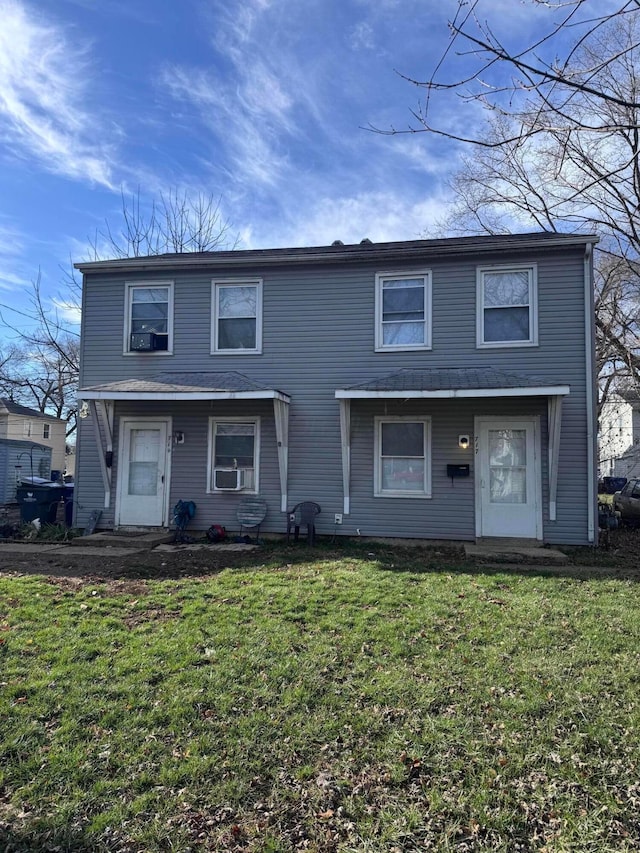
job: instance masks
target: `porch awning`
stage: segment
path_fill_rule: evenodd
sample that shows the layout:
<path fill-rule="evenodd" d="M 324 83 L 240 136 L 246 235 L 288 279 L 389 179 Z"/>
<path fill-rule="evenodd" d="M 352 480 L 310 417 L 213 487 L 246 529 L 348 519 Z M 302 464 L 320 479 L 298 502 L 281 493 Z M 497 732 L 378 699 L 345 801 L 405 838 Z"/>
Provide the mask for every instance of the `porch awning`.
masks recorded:
<path fill-rule="evenodd" d="M 342 449 L 344 513 L 348 514 L 350 510 L 350 462 L 351 458 L 350 409 L 352 400 L 419 399 L 508 398 L 542 396 L 548 398 L 549 504 L 550 520 L 556 520 L 556 508 L 559 452 L 563 398 L 570 393 L 570 385 L 558 384 L 536 376 L 491 368 L 463 368 L 404 369 L 394 373 L 335 391 L 335 397 L 339 400 Z"/>
<path fill-rule="evenodd" d="M 286 403 L 290 402 L 289 396 L 280 391 L 256 382 L 244 375 L 234 371 L 226 372 L 170 372 L 162 373 L 143 379 L 130 379 L 86 386 L 78 390 L 78 400 L 204 400 L 255 399 L 279 399 Z"/>
<path fill-rule="evenodd" d="M 286 513 L 288 499 L 287 492 L 288 470 L 288 427 L 290 396 L 278 390 L 257 382 L 237 371 L 221 372 L 166 372 L 142 379 L 129 379 L 84 386 L 77 391 L 78 402 L 87 400 L 94 420 L 105 493 L 105 507 L 109 507 L 111 491 L 111 469 L 105 462 L 113 448 L 114 403 L 118 401 L 170 401 L 237 400 L 273 400 L 281 489 L 281 510 Z"/>
<path fill-rule="evenodd" d="M 401 399 L 424 398 L 459 398 L 569 395 L 570 385 L 551 383 L 538 377 L 488 368 L 436 368 L 432 369 L 405 369 L 389 375 L 336 391 L 334 396 L 339 399 L 357 399 L 394 398 Z"/>

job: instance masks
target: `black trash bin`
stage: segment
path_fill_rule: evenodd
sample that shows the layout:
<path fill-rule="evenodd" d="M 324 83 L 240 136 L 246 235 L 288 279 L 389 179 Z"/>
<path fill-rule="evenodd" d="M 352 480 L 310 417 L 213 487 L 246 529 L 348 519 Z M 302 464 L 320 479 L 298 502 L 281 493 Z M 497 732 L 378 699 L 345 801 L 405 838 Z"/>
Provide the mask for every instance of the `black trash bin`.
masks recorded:
<path fill-rule="evenodd" d="M 43 523 L 56 524 L 58 506 L 63 496 L 64 488 L 57 485 L 30 484 L 24 485 L 17 486 L 16 498 L 21 510 L 21 521 L 28 524 L 38 518 Z"/>
<path fill-rule="evenodd" d="M 65 524 L 67 527 L 71 527 L 73 523 L 73 511 L 74 489 L 74 483 L 63 485 Z"/>

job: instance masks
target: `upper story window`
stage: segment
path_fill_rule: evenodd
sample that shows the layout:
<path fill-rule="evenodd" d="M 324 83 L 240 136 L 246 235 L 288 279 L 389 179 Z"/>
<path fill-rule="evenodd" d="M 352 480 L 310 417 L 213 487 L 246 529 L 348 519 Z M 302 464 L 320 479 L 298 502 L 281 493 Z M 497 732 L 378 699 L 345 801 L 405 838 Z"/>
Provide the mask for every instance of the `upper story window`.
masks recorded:
<path fill-rule="evenodd" d="M 125 333 L 125 352 L 131 353 L 148 352 L 163 354 L 171 354 L 173 347 L 173 283 L 161 282 L 147 282 L 139 284 L 128 284 L 127 289 Z"/>
<path fill-rule="evenodd" d="M 50 437 L 50 424 L 45 423 L 43 426 L 43 438 L 45 439 L 49 439 Z"/>
<path fill-rule="evenodd" d="M 537 332 L 537 279 L 535 266 L 478 268 L 478 284 L 477 303 L 478 307 L 477 330 L 477 347 L 526 346 L 536 345 L 538 341 Z"/>
<path fill-rule="evenodd" d="M 23 433 L 24 437 L 31 437 L 32 433 L 32 422 L 29 420 L 23 420 Z"/>
<path fill-rule="evenodd" d="M 413 497 L 422 498 L 431 497 L 431 423 L 429 417 L 379 417 L 375 418 L 375 452 L 374 495 L 378 497 Z"/>
<path fill-rule="evenodd" d="M 243 490 L 256 493 L 258 489 L 259 452 L 259 443 L 260 423 L 259 418 L 240 419 L 212 418 L 210 422 L 209 441 L 209 467 L 208 492 Z"/>
<path fill-rule="evenodd" d="M 212 296 L 213 312 L 212 353 L 253 354 L 262 352 L 262 280 L 226 280 L 213 282 Z"/>
<path fill-rule="evenodd" d="M 376 274 L 376 351 L 391 350 L 431 349 L 431 274 L 427 271 L 416 272 L 381 274 Z"/>

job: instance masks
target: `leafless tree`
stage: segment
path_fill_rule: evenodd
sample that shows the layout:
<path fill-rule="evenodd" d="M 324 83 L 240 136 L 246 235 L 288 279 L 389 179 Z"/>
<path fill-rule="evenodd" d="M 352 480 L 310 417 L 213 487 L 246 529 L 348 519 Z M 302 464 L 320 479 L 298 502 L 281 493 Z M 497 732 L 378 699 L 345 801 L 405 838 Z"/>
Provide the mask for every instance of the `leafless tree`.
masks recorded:
<path fill-rule="evenodd" d="M 599 0 L 530 0 L 531 10 L 548 15 L 549 23 L 535 40 L 509 44 L 497 32 L 498 22 L 481 18 L 482 0 L 459 0 L 455 18 L 450 25 L 450 39 L 428 81 L 409 80 L 424 92 L 422 106 L 412 114 L 418 122 L 404 133 L 426 132 L 446 137 L 461 150 L 461 168 L 451 182 L 454 201 L 449 216 L 438 226 L 449 233 L 501 233 L 522 229 L 595 232 L 601 237 L 596 256 L 596 296 L 597 356 L 601 379 L 601 397 L 621 383 L 640 385 L 640 0 L 621 0 L 615 7 Z M 469 106 L 469 120 L 463 132 L 439 112 L 438 98 L 458 97 Z"/>
<path fill-rule="evenodd" d="M 229 222 L 221 216 L 220 199 L 211 194 L 200 193 L 191 196 L 187 191 L 172 189 L 165 194 L 160 192 L 159 198 L 146 204 L 139 191 L 128 197 L 122 190 L 121 197 L 121 214 L 119 223 L 115 225 L 107 220 L 102 228 L 97 229 L 94 235 L 89 241 L 91 260 L 146 256 L 167 253 L 204 252 L 236 247 L 237 238 L 232 238 Z"/>
<path fill-rule="evenodd" d="M 44 295 L 40 271 L 32 284 L 29 306 L 22 312 L 7 304 L 0 304 L 0 320 L 14 332 L 16 343 L 0 353 L 0 391 L 23 404 L 68 420 L 67 436 L 72 435 L 76 427 L 76 395 L 79 366 L 79 332 L 76 320 L 80 319 L 82 288 L 81 281 L 70 264 L 69 270 L 63 270 L 62 291 L 53 300 Z M 219 200 L 211 194 L 192 195 L 175 189 L 146 204 L 139 191 L 128 198 L 123 191 L 119 222 L 107 221 L 90 239 L 86 260 L 145 256 L 166 253 L 201 252 L 235 248 L 237 241 L 231 234 L 229 223 L 222 218 Z"/>
<path fill-rule="evenodd" d="M 0 388 L 2 395 L 43 413 L 46 413 L 67 421 L 66 435 L 68 439 L 74 434 L 77 425 L 76 394 L 77 382 L 78 340 L 72 337 L 59 339 L 55 348 L 30 341 L 10 346 L 0 364 Z"/>

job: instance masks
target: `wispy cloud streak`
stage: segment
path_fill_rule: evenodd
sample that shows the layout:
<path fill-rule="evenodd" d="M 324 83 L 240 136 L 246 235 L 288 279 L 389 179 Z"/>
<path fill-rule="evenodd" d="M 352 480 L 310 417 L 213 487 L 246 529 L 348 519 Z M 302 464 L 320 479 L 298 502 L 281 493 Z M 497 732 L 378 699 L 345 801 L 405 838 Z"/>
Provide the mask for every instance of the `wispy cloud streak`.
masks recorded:
<path fill-rule="evenodd" d="M 103 130 L 97 116 L 88 109 L 90 86 L 86 55 L 62 28 L 38 15 L 18 0 L 0 0 L 0 144 L 15 156 L 36 158 L 46 170 L 71 178 L 85 180 L 111 187 L 111 149 L 101 139 Z"/>

